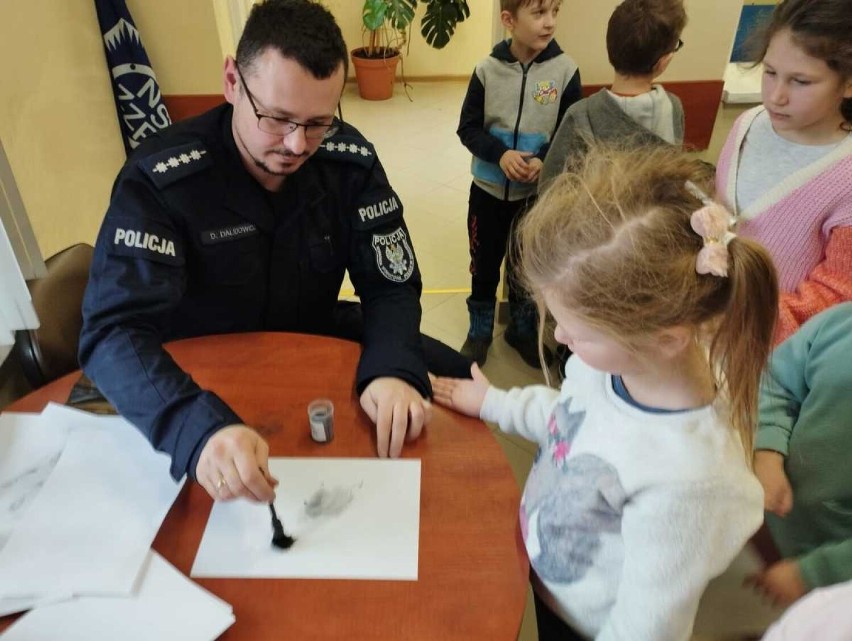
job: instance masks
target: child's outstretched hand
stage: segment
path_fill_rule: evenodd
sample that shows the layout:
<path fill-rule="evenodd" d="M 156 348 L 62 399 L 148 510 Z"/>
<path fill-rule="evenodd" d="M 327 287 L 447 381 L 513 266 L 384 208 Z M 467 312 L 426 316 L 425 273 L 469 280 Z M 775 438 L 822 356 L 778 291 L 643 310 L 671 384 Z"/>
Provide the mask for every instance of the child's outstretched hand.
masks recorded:
<path fill-rule="evenodd" d="M 765 493 L 765 509 L 781 517 L 785 516 L 793 507 L 793 493 L 792 488 L 784 470 L 784 457 L 781 453 L 770 450 L 757 450 L 754 455 L 754 468 L 755 474 L 762 485 Z"/>
<path fill-rule="evenodd" d="M 471 368 L 472 379 L 461 379 L 441 377 L 432 377 L 432 385 L 434 400 L 439 404 L 466 415 L 478 418 L 490 383 L 475 362 Z"/>
<path fill-rule="evenodd" d="M 746 578 L 746 584 L 750 585 L 769 599 L 775 605 L 788 606 L 808 592 L 808 588 L 803 581 L 797 560 L 792 559 L 784 559 L 768 567 L 758 574 Z"/>
<path fill-rule="evenodd" d="M 519 182 L 529 182 L 529 166 L 527 162 L 528 158 L 533 155 L 532 152 L 523 152 L 515 150 L 507 150 L 500 158 L 499 165 L 504 174 L 511 180 Z"/>

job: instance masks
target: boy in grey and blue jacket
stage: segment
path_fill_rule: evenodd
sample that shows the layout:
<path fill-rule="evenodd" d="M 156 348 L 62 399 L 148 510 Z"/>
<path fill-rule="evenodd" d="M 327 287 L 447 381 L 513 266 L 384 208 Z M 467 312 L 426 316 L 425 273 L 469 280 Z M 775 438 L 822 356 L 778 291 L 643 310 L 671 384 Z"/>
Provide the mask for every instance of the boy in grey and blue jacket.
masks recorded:
<path fill-rule="evenodd" d="M 553 36 L 560 0 L 501 0 L 501 20 L 513 37 L 496 45 L 489 56 L 476 65 L 463 105 L 457 134 L 473 155 L 468 221 L 471 281 L 471 295 L 467 300 L 470 317 L 469 332 L 461 352 L 481 365 L 485 362 L 492 337 L 497 288 L 499 283 L 500 269 L 515 222 L 535 198 L 537 180 L 552 137 L 563 115 L 569 106 L 581 98 L 580 74 L 576 63 L 560 49 Z M 504 338 L 532 367 L 539 367 L 536 309 L 517 281 L 513 253 L 508 251 L 506 277 L 509 287 L 510 323 Z M 547 351 L 544 358 L 549 361 L 551 356 Z"/>

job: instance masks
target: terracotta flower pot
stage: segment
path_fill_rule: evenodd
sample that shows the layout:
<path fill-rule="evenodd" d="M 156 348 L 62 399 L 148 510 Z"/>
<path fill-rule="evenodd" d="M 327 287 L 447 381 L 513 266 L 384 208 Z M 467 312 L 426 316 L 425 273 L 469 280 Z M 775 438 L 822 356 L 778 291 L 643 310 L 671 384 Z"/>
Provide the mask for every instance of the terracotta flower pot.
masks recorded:
<path fill-rule="evenodd" d="M 354 68 L 360 96 L 367 100 L 385 100 L 392 97 L 396 72 L 396 68 L 400 58 L 399 53 L 385 57 L 368 58 L 364 56 L 365 48 L 360 48 L 351 51 L 351 58 Z"/>

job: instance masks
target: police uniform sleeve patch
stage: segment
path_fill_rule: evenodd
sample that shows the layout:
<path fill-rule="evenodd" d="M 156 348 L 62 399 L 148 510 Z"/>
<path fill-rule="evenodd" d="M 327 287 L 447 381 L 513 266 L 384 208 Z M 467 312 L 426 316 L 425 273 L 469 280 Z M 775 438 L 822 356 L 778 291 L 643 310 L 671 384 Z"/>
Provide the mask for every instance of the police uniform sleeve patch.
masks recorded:
<path fill-rule="evenodd" d="M 320 158 L 334 161 L 355 163 L 368 168 L 372 167 L 376 160 L 375 147 L 365 139 L 358 136 L 343 134 L 338 134 L 322 143 L 315 154 L 315 158 Z"/>
<path fill-rule="evenodd" d="M 401 201 L 395 192 L 389 188 L 383 190 L 379 193 L 374 193 L 364 196 L 365 200 L 358 204 L 353 225 L 356 230 L 367 230 L 382 225 L 389 225 L 402 216 L 403 209 Z"/>
<path fill-rule="evenodd" d="M 407 281 L 413 273 L 415 265 L 414 255 L 408 240 L 405 230 L 400 227 L 393 232 L 386 234 L 372 234 L 372 246 L 374 250 L 378 269 L 382 276 L 389 281 L 400 283 Z"/>
<path fill-rule="evenodd" d="M 159 151 L 139 161 L 139 166 L 157 188 L 161 189 L 185 177 L 196 173 L 212 165 L 213 162 L 202 142 L 198 141 Z"/>
<path fill-rule="evenodd" d="M 117 217 L 105 223 L 103 241 L 106 246 L 106 253 L 110 255 L 143 259 L 178 266 L 185 264 L 183 244 L 175 232 L 164 225 L 151 221 Z"/>

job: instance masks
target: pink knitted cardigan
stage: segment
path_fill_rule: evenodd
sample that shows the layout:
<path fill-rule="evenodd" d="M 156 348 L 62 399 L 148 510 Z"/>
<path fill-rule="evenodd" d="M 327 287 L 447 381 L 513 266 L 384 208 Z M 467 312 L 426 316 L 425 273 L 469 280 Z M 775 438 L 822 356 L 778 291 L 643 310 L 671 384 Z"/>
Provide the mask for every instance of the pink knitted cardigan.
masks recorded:
<path fill-rule="evenodd" d="M 809 317 L 838 302 L 852 299 L 852 136 L 848 136 L 836 148 L 822 158 L 783 180 L 761 196 L 744 211 L 751 217 L 738 225 L 737 234 L 755 239 L 767 248 L 777 268 L 782 295 L 779 330 L 776 334 L 776 341 L 783 340 Z M 742 146 L 755 117 L 765 109 L 761 105 L 742 114 L 735 124 L 721 152 L 716 175 L 717 195 L 735 215 L 741 215 L 736 206 L 737 177 Z"/>

